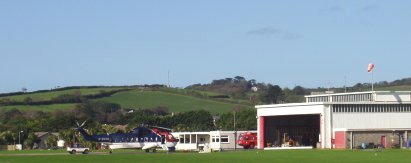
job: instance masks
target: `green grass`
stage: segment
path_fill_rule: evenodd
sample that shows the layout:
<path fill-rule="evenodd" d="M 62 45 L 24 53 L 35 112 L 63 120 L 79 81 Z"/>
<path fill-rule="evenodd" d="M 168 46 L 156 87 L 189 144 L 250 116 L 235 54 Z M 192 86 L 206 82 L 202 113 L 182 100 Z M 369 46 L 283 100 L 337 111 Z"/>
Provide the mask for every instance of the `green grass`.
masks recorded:
<path fill-rule="evenodd" d="M 7 152 L 0 152 L 0 162 L 84 162 L 144 162 L 155 163 L 174 162 L 179 163 L 184 162 L 193 163 L 217 163 L 236 162 L 240 163 L 244 162 L 248 163 L 255 162 L 270 162 L 293 163 L 297 162 L 310 163 L 319 163 L 323 162 L 330 163 L 339 163 L 343 162 L 352 163 L 376 163 L 411 162 L 411 150 L 387 150 L 377 151 L 373 150 L 369 151 L 365 150 L 296 150 L 270 151 L 252 150 L 250 151 L 237 151 L 210 153 L 206 154 L 177 152 L 168 154 L 163 152 L 155 153 L 157 154 L 133 151 L 127 152 L 115 152 L 110 155 L 103 153 L 97 154 L 92 152 L 87 155 L 78 154 L 76 155 L 72 155 L 61 153 L 55 153 L 57 154 L 39 152 L 40 155 L 29 154 L 19 155 L 15 155 L 7 154 Z"/>
<path fill-rule="evenodd" d="M 219 93 L 217 92 L 203 91 L 195 91 L 205 96 L 216 96 L 227 95 L 225 94 Z"/>
<path fill-rule="evenodd" d="M 68 90 L 56 91 L 40 93 L 27 94 L 19 95 L 12 96 L 0 97 L 0 99 L 4 99 L 7 98 L 11 100 L 18 101 L 22 101 L 26 98 L 28 97 L 32 98 L 33 101 L 42 101 L 51 100 L 51 99 L 59 96 L 65 94 L 75 94 L 76 92 L 80 92 L 82 96 L 83 95 L 86 95 L 97 94 L 101 91 L 109 91 L 121 89 L 122 88 L 115 87 L 117 88 L 107 88 L 103 87 L 101 88 L 90 88 L 72 89 Z"/>
<path fill-rule="evenodd" d="M 6 106 L 0 106 L 0 109 L 4 109 L 7 110 L 15 108 L 21 110 L 21 111 L 34 110 L 38 110 L 48 112 L 60 109 L 66 110 L 69 109 L 74 109 L 77 104 L 53 104 L 51 105 L 32 105 L 34 106 L 28 105 L 24 105 Z"/>
<path fill-rule="evenodd" d="M 252 108 L 253 104 L 250 103 L 250 101 L 243 99 L 241 99 L 233 98 L 226 94 L 216 92 L 206 91 L 190 90 L 189 88 L 188 90 L 184 89 L 168 89 L 164 92 L 169 92 L 173 93 L 173 92 L 186 94 L 189 92 L 193 92 L 197 93 L 202 96 L 207 98 L 211 96 L 219 96 L 226 95 L 230 97 L 231 98 L 216 98 L 212 100 L 225 102 L 229 103 L 233 103 L 243 105 L 250 105 Z"/>
<path fill-rule="evenodd" d="M 154 108 L 160 106 L 168 106 L 170 112 L 175 112 L 190 111 L 194 109 L 202 109 L 210 111 L 212 113 L 222 113 L 231 110 L 231 109 L 239 106 L 242 107 L 250 107 L 245 105 L 239 105 L 230 103 L 211 100 L 182 95 L 164 92 L 158 91 L 150 91 L 132 90 L 134 91 L 120 92 L 115 94 L 110 97 L 102 98 L 101 100 L 115 103 L 119 104 L 124 108 Z"/>
<path fill-rule="evenodd" d="M 16 151 L 18 150 L 10 151 L 1 151 L 0 149 L 0 156 L 9 155 L 26 154 L 47 154 L 62 153 L 66 153 L 66 151 L 64 150 L 51 150 L 41 149 L 37 149 L 35 150 L 26 150 Z"/>

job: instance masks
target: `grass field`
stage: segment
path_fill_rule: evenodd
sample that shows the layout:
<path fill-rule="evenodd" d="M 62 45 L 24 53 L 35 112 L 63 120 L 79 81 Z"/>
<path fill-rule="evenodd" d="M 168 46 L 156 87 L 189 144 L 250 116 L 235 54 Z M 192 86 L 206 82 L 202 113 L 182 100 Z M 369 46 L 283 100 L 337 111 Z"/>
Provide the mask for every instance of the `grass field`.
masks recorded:
<path fill-rule="evenodd" d="M 21 111 L 34 110 L 38 110 L 46 112 L 48 112 L 60 109 L 66 110 L 69 109 L 74 109 L 77 104 L 54 104 L 50 105 L 34 105 L 32 106 L 28 105 L 24 105 L 6 106 L 0 106 L 0 110 L 1 109 L 7 110 L 15 108 L 21 110 Z"/>
<path fill-rule="evenodd" d="M 177 92 L 175 93 L 185 94 L 188 92 L 195 92 L 205 97 L 214 96 L 224 96 L 224 95 L 228 96 L 227 94 L 217 93 L 219 92 L 202 91 L 194 90 L 176 89 L 169 89 L 164 92 L 171 92 L 169 93 Z M 234 98 L 230 97 L 231 98 L 218 98 L 214 100 L 216 100 L 224 102 L 239 104 L 244 105 L 254 105 L 250 103 L 250 101 L 243 99 Z"/>
<path fill-rule="evenodd" d="M 296 150 L 270 151 L 252 150 L 250 151 L 234 151 L 203 154 L 187 152 L 166 153 L 162 152 L 154 153 L 145 153 L 140 151 L 116 152 L 110 155 L 102 152 L 99 153 L 93 152 L 87 155 L 78 154 L 76 155 L 70 155 L 66 152 L 53 152 L 41 151 L 36 153 L 28 152 L 30 153 L 24 152 L 20 154 L 16 154 L 16 152 L 0 152 L 0 162 L 56 162 L 140 162 L 146 162 L 153 163 L 157 162 L 165 163 L 174 162 L 179 163 L 183 162 L 194 163 L 220 163 L 235 162 L 239 163 L 262 162 L 269 162 L 292 163 L 298 162 L 309 163 L 339 163 L 343 162 L 352 163 L 376 163 L 411 162 L 411 150 L 345 150 Z"/>
<path fill-rule="evenodd" d="M 173 92 L 155 91 L 148 90 L 142 91 L 144 90 L 136 90 L 121 92 L 115 94 L 109 97 L 99 99 L 95 99 L 120 104 L 124 108 L 131 108 L 135 109 L 140 108 L 153 108 L 161 106 L 165 106 L 168 107 L 170 112 L 176 112 L 189 111 L 197 109 L 203 109 L 208 110 L 213 113 L 223 113 L 237 107 L 247 108 L 252 107 L 246 105 L 229 102 L 218 101 L 209 99 L 198 98 L 190 95 L 178 94 Z M 27 97 L 31 97 L 35 101 L 49 100 L 60 95 L 67 94 L 73 94 L 77 91 L 81 92 L 82 95 L 96 94 L 103 90 L 109 91 L 121 88 L 80 88 L 82 89 L 77 89 L 39 93 L 23 95 L 9 96 L 0 98 L 7 98 L 20 101 Z M 77 104 L 74 103 L 70 104 L 63 104 L 41 105 L 24 105 L 4 106 L 0 106 L 0 109 L 4 109 L 6 110 L 14 108 L 21 110 L 32 110 L 51 111 L 59 109 L 73 109 Z"/>
<path fill-rule="evenodd" d="M 244 105 L 239 105 L 235 104 L 216 101 L 198 98 L 190 96 L 181 95 L 170 93 L 158 91 L 148 91 L 134 90 L 132 91 L 122 92 L 114 94 L 110 97 L 102 98 L 101 100 L 115 103 L 119 104 L 124 108 L 152 108 L 160 106 L 166 106 L 170 108 L 169 112 L 176 112 L 189 111 L 195 109 L 201 109 L 208 110 L 213 113 L 222 113 L 228 111 L 233 108 L 238 107 L 251 107 Z"/>
<path fill-rule="evenodd" d="M 4 97 L 0 97 L 0 99 L 9 98 L 7 99 L 18 101 L 22 101 L 26 98 L 28 97 L 32 98 L 33 101 L 41 101 L 50 100 L 55 97 L 57 97 L 64 94 L 73 94 L 80 91 L 81 95 L 87 95 L 96 94 L 100 92 L 101 91 L 110 91 L 114 90 L 123 89 L 121 88 L 115 87 L 117 88 L 110 88 L 102 87 L 100 88 L 90 88 L 72 89 L 68 90 L 56 91 L 41 93 L 26 94 L 22 95 L 8 96 Z"/>

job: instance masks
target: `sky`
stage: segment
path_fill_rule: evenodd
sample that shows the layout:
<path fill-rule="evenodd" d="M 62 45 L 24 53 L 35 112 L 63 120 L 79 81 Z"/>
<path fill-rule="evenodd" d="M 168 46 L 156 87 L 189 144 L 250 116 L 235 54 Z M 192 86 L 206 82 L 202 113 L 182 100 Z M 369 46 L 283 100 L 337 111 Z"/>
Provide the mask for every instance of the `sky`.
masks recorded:
<path fill-rule="evenodd" d="M 173 87 L 184 87 L 199 83 L 209 83 L 213 80 L 239 76 L 263 82 L 291 88 L 297 85 L 309 88 L 350 86 L 358 83 L 371 82 L 373 76 L 367 72 L 367 65 L 372 62 L 376 65 L 373 73 L 374 81 L 390 81 L 403 78 L 411 77 L 411 31 L 410 0 L 333 0 L 311 0 L 307 1 L 295 0 L 257 0 L 253 1 L 233 0 L 209 0 L 205 1 L 181 0 L 146 1 L 140 0 L 48 0 L 0 0 L 0 93 L 21 91 L 22 87 L 31 91 L 68 86 L 107 85 L 169 84 Z"/>

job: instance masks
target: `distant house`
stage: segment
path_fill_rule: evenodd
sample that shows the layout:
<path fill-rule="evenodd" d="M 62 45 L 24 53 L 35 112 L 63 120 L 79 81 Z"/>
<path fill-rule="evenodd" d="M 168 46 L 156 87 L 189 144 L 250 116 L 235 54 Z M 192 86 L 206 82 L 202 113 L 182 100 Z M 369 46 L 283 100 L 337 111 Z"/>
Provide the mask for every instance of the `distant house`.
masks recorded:
<path fill-rule="evenodd" d="M 35 132 L 34 134 L 38 137 L 38 141 L 36 142 L 37 146 L 35 145 L 34 144 L 34 148 L 43 149 L 47 149 L 51 147 L 47 146 L 46 142 L 47 140 L 50 136 L 54 136 L 58 138 L 59 137 L 59 133 L 43 132 Z M 53 147 L 58 145 L 56 144 Z"/>

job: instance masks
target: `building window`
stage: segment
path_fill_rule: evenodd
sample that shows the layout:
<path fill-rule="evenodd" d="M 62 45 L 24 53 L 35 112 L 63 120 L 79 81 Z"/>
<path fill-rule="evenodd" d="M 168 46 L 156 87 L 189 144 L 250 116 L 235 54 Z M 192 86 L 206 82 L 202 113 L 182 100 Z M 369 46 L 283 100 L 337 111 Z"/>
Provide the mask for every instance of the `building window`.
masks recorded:
<path fill-rule="evenodd" d="M 221 143 L 229 143 L 229 136 L 227 135 L 222 135 L 221 138 Z"/>
<path fill-rule="evenodd" d="M 219 136 L 212 136 L 212 142 L 220 142 L 220 140 Z"/>

